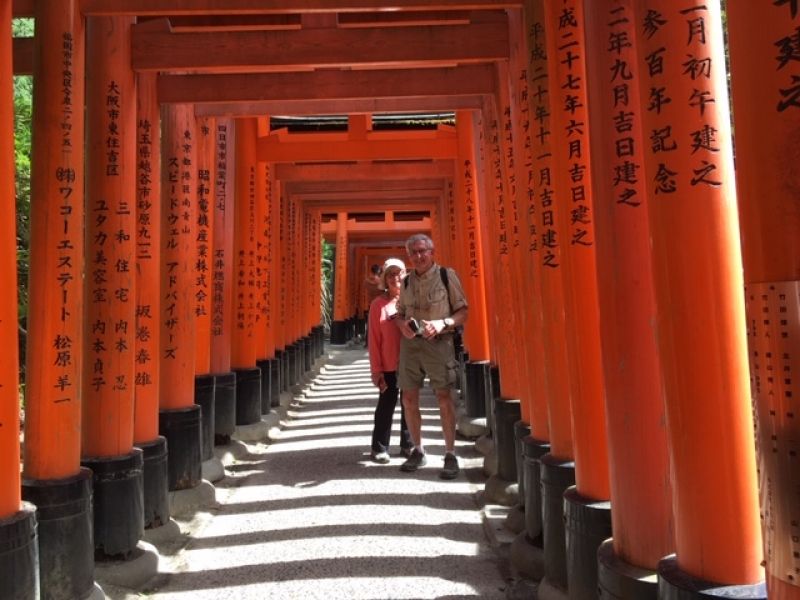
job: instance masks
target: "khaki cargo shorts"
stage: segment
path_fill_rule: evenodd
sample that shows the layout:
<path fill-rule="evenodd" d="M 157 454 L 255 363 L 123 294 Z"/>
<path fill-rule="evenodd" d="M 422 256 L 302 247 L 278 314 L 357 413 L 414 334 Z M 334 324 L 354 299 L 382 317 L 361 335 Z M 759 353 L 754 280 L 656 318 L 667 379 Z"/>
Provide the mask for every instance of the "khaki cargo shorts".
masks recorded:
<path fill-rule="evenodd" d="M 425 376 L 429 377 L 432 389 L 452 389 L 456 381 L 458 363 L 455 359 L 455 355 L 452 335 L 444 335 L 436 339 L 428 340 L 418 337 L 412 339 L 402 338 L 401 343 L 398 373 L 398 386 L 402 389 L 418 389 L 422 387 Z"/>

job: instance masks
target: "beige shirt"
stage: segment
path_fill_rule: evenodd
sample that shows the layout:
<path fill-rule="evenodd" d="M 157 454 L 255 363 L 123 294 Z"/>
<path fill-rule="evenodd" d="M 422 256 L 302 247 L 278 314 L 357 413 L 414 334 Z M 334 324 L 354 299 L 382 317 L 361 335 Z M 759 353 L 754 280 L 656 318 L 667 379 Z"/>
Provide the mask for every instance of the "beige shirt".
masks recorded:
<path fill-rule="evenodd" d="M 448 317 L 461 308 L 466 307 L 467 303 L 461 282 L 453 269 L 448 268 L 448 287 L 443 284 L 439 271 L 442 267 L 434 263 L 432 267 L 420 277 L 412 270 L 402 284 L 400 295 L 397 305 L 398 312 L 402 318 L 411 318 L 428 320 L 441 319 Z"/>

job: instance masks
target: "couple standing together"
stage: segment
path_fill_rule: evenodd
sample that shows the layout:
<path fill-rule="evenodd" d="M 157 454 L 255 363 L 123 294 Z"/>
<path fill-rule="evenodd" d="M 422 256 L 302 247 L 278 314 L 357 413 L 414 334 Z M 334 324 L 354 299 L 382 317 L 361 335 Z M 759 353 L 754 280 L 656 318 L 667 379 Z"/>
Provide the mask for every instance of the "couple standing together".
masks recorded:
<path fill-rule="evenodd" d="M 421 436 L 420 391 L 426 374 L 437 396 L 445 447 L 444 464 L 439 476 L 444 479 L 456 479 L 460 470 L 455 454 L 456 415 L 452 391 L 456 380 L 457 364 L 455 356 L 453 335 L 456 327 L 464 323 L 467 316 L 467 304 L 461 284 L 455 272 L 435 263 L 433 241 L 425 234 L 415 234 L 406 241 L 406 248 L 412 269 L 406 277 L 405 263 L 393 257 L 385 262 L 381 276 L 384 293 L 373 300 L 369 312 L 369 354 L 372 381 L 380 390 L 372 438 L 372 460 L 379 463 L 389 463 L 388 451 L 393 417 L 400 389 L 402 390 L 401 451 L 408 458 L 400 467 L 402 471 L 412 472 L 428 463 Z"/>

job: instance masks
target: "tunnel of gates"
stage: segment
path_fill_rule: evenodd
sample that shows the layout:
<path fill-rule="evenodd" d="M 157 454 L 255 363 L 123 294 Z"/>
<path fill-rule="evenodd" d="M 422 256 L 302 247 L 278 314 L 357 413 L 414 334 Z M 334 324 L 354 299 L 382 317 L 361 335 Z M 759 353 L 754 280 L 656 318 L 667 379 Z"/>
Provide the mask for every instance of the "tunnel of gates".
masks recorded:
<path fill-rule="evenodd" d="M 726 10 L 737 149 L 734 164 L 720 0 L 659 0 L 306 0 L 294 2 L 243 0 L 0 0 L 0 245 L 0 341 L 4 349 L 0 369 L 0 560 L 5 598 L 78 598 L 90 595 L 95 561 L 129 556 L 144 531 L 169 521 L 168 494 L 197 488 L 213 444 L 258 421 L 322 354 L 321 237 L 336 245 L 331 341 L 342 344 L 359 331 L 367 304 L 362 278 L 370 265 L 403 253 L 410 233 L 429 233 L 439 260 L 461 274 L 470 304 L 464 355 L 466 405 L 479 412 L 486 403 L 497 448 L 512 447 L 513 467 L 500 452 L 498 477 L 523 483 L 527 544 L 552 594 L 608 597 L 725 595 L 799 597 L 800 558 L 795 369 L 800 365 L 799 227 L 800 21 L 796 0 L 728 1 Z M 19 433 L 12 75 L 33 74 L 31 238 L 23 445 Z M 275 126 L 274 116 L 345 115 L 341 131 L 298 132 Z M 383 115 L 451 115 L 435 128 L 377 128 Z M 12 38 L 11 17 L 35 17 L 35 38 Z"/>

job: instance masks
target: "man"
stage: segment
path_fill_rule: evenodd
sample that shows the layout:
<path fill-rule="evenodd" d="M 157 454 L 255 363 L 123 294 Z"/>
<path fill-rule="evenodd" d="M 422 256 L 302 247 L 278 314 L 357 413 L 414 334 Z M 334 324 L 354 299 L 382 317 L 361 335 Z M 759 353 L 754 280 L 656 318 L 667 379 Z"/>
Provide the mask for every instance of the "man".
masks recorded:
<path fill-rule="evenodd" d="M 426 234 L 415 234 L 406 241 L 406 249 L 413 269 L 404 280 L 397 306 L 398 318 L 396 322 L 403 336 L 401 343 L 398 374 L 398 382 L 403 394 L 402 399 L 407 423 L 415 447 L 410 456 L 401 466 L 401 471 L 412 472 L 428 463 L 421 437 L 421 418 L 419 404 L 419 391 L 427 374 L 438 401 L 445 447 L 444 467 L 440 473 L 442 479 L 455 479 L 460 471 L 455 452 L 456 417 L 452 390 L 456 380 L 457 364 L 454 351 L 453 336 L 456 327 L 464 323 L 467 317 L 467 302 L 460 282 L 454 270 L 448 268 L 444 277 L 441 272 L 444 268 L 435 263 L 433 242 Z"/>

